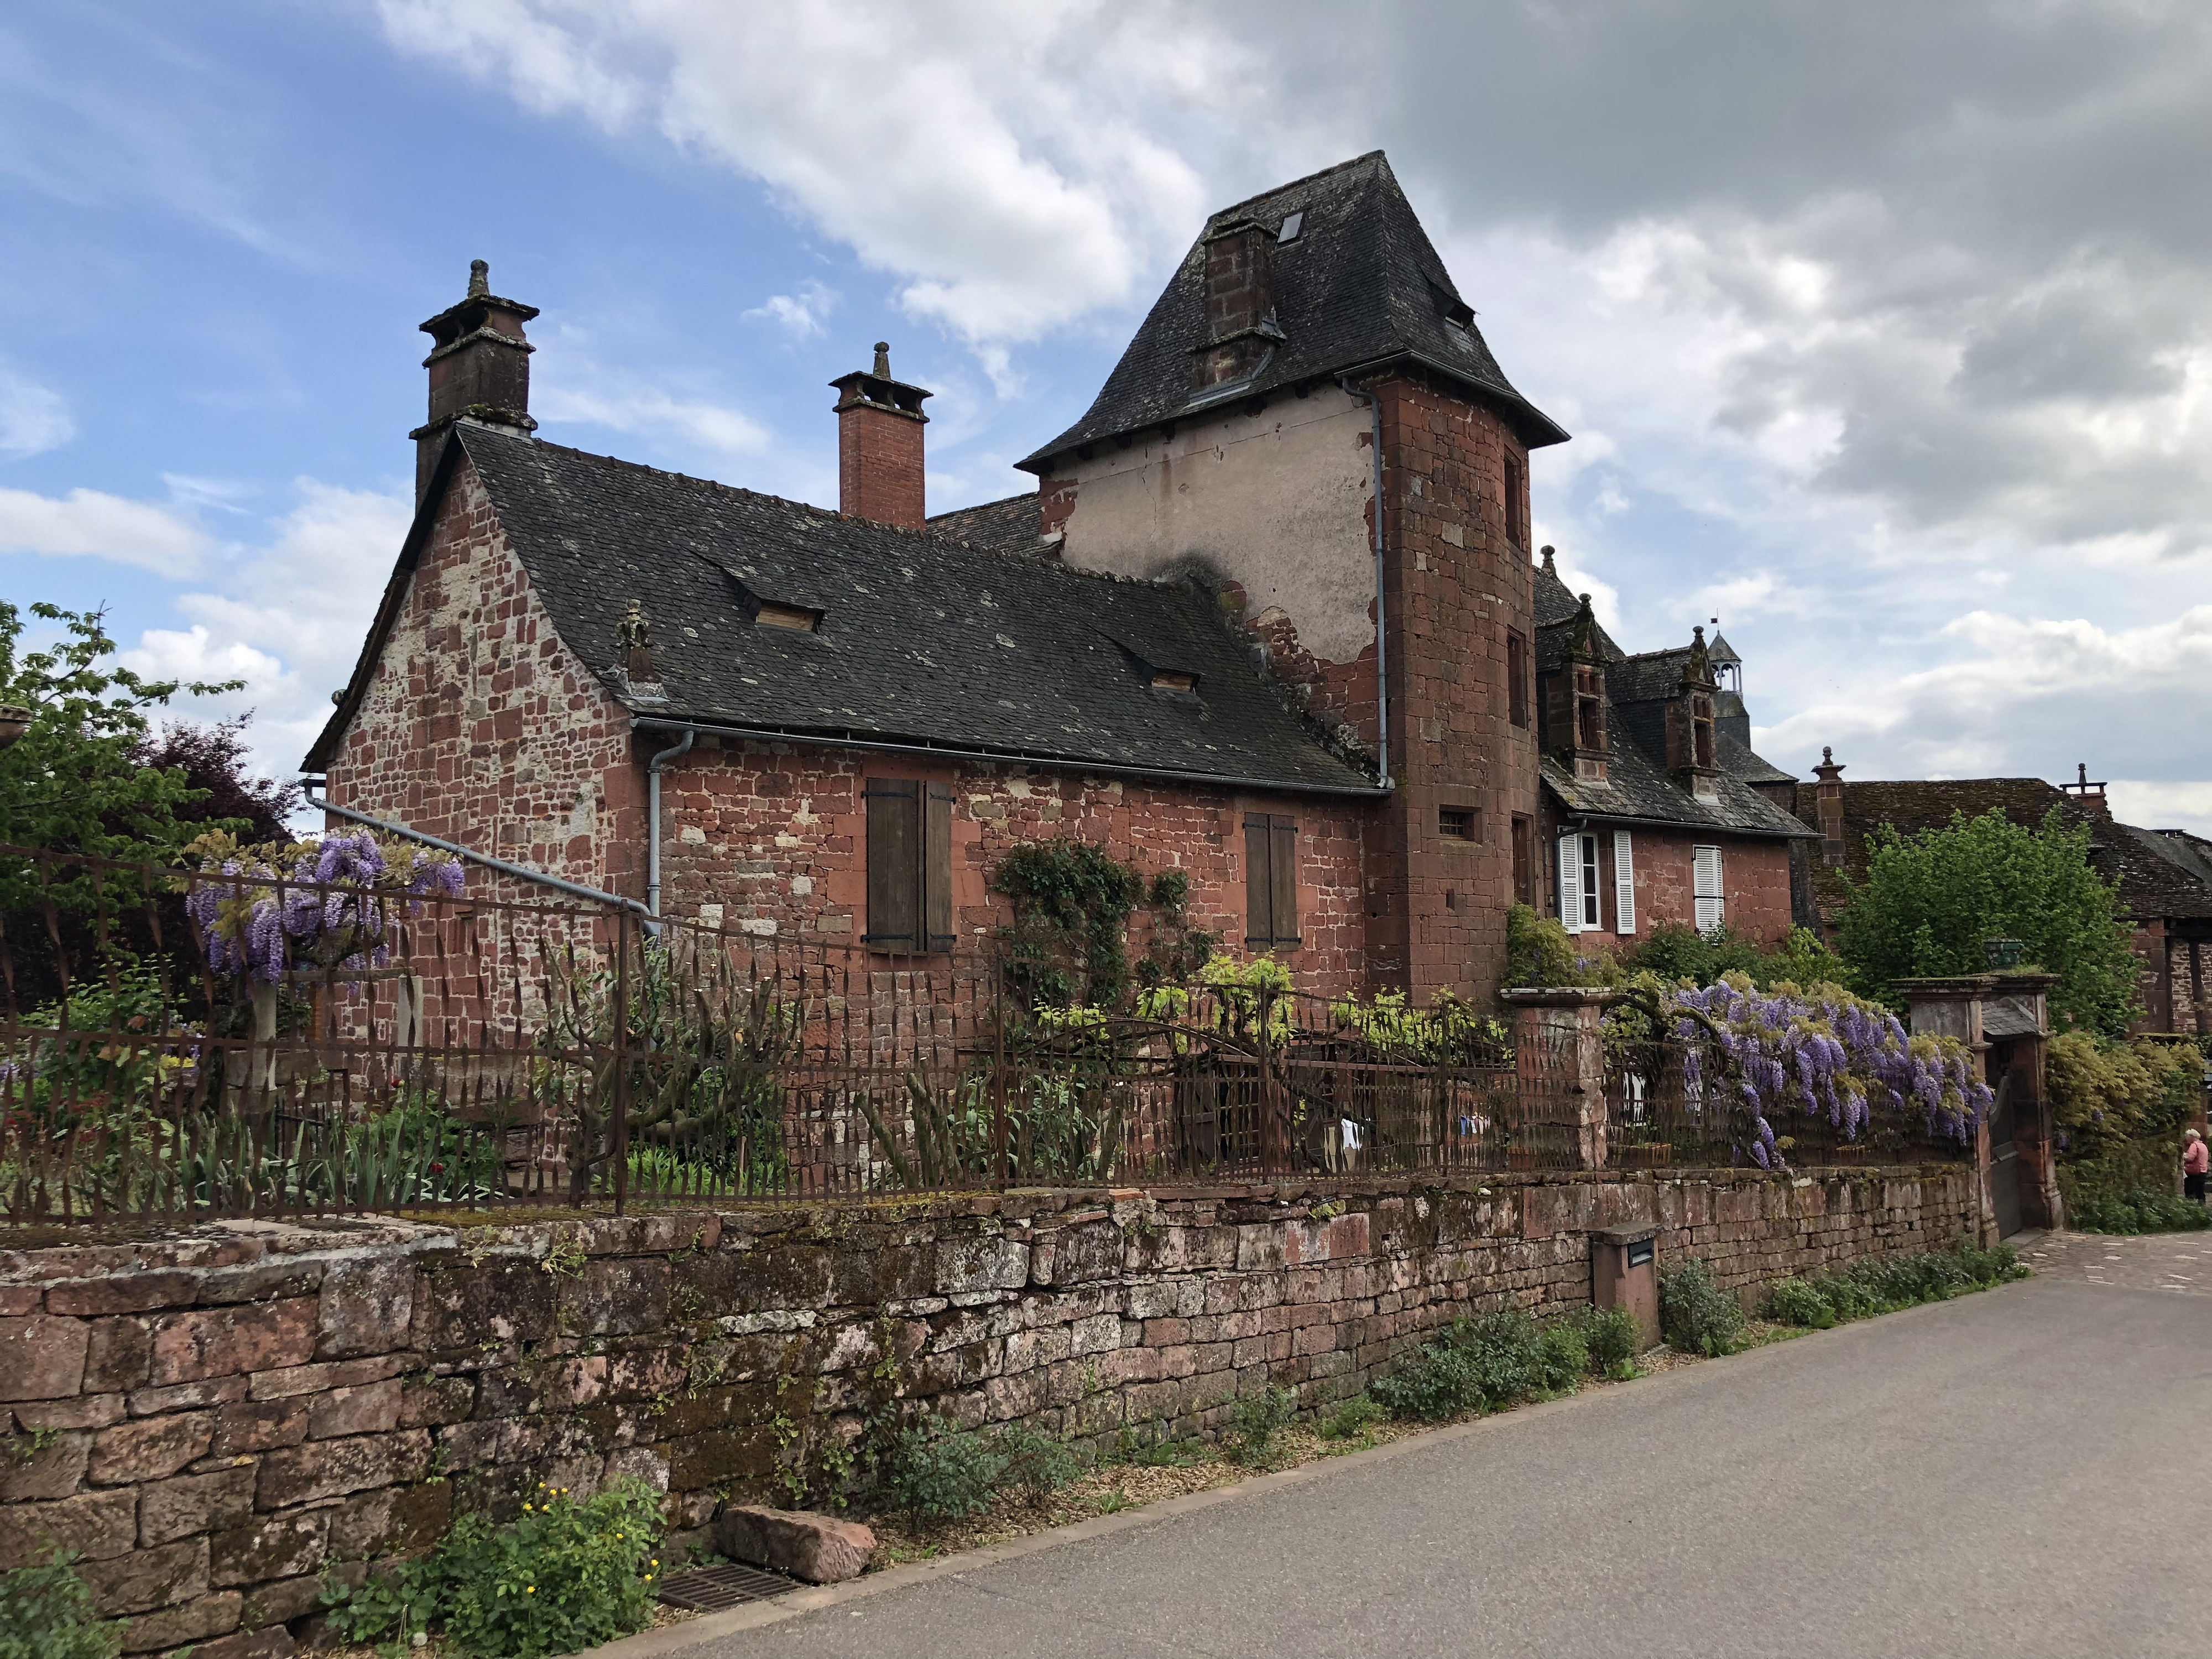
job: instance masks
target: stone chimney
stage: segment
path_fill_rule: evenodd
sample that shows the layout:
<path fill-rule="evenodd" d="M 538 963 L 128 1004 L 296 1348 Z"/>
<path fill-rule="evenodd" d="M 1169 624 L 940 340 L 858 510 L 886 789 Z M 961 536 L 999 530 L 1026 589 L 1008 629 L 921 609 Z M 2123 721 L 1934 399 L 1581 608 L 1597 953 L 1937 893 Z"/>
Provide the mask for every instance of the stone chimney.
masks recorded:
<path fill-rule="evenodd" d="M 925 526 L 924 428 L 928 419 L 921 406 L 932 392 L 890 378 L 888 343 L 878 342 L 872 371 L 854 371 L 830 382 L 841 395 L 835 407 L 839 424 L 841 513 L 919 532 Z"/>
<path fill-rule="evenodd" d="M 1277 238 L 1273 230 L 1251 219 L 1236 219 L 1206 234 L 1203 244 L 1206 341 L 1195 351 L 1191 389 L 1199 391 L 1244 380 L 1255 373 L 1282 335 L 1274 318 L 1273 255 Z"/>
<path fill-rule="evenodd" d="M 448 429 L 459 418 L 526 437 L 538 424 L 527 413 L 531 346 L 525 337 L 524 324 L 539 314 L 537 308 L 490 295 L 487 261 L 473 260 L 465 299 L 419 325 L 435 343 L 423 366 L 428 370 L 428 417 L 426 424 L 409 434 L 417 443 L 417 498 L 419 505 Z"/>
<path fill-rule="evenodd" d="M 1590 595 L 1580 595 L 1580 604 L 1568 638 L 1559 672 L 1550 678 L 1547 724 L 1551 749 L 1572 769 L 1577 779 L 1609 787 L 1608 701 Z"/>
<path fill-rule="evenodd" d="M 2106 781 L 2087 779 L 2086 762 L 2077 765 L 2077 781 L 2059 786 L 2062 791 L 2074 796 L 2082 805 L 2103 817 L 2110 817 Z"/>
<path fill-rule="evenodd" d="M 1832 747 L 1824 746 L 1822 763 L 1813 769 L 1817 781 L 1815 793 L 1816 826 L 1822 837 L 1822 856 L 1827 863 L 1838 866 L 1844 862 L 1846 848 L 1844 819 L 1844 800 L 1840 776 L 1844 767 L 1833 762 Z"/>
<path fill-rule="evenodd" d="M 1674 697 L 1668 702 L 1666 726 L 1667 757 L 1669 769 L 1694 798 L 1704 802 L 1717 801 L 1719 777 L 1715 732 L 1716 681 L 1702 625 L 1693 628 L 1693 642 Z"/>

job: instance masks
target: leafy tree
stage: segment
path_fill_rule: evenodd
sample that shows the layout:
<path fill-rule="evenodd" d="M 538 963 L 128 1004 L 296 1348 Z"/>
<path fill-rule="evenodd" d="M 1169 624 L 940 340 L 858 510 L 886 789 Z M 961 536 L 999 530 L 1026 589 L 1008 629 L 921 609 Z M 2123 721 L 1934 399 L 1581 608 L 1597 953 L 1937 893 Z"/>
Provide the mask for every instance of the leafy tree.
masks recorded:
<path fill-rule="evenodd" d="M 46 651 L 22 652 L 23 611 L 0 600 L 0 702 L 27 708 L 33 717 L 26 734 L 0 755 L 0 843 L 131 859 L 170 856 L 207 825 L 191 811 L 198 803 L 193 785 L 181 767 L 149 763 L 155 756 L 147 709 L 165 705 L 181 690 L 197 696 L 236 690 L 243 682 L 210 683 L 147 680 L 112 660 L 116 643 L 105 633 L 103 612 L 72 612 L 43 602 L 28 606 L 30 616 L 62 625 L 63 637 Z M 30 872 L 0 866 L 0 894 L 11 907 L 29 898 Z"/>
<path fill-rule="evenodd" d="M 299 786 L 255 775 L 248 770 L 245 732 L 252 717 L 251 714 L 207 726 L 186 721 L 165 721 L 158 738 L 142 738 L 136 757 L 142 766 L 183 775 L 189 795 L 173 809 L 177 821 L 197 830 L 223 829 L 247 846 L 289 841 L 288 820 L 301 804 Z"/>
<path fill-rule="evenodd" d="M 2021 939 L 2028 961 L 2058 976 L 2049 1005 L 2058 1025 L 2119 1036 L 2125 1032 L 2136 1012 L 2136 963 L 2115 887 L 2101 879 L 2088 862 L 2089 828 L 2070 825 L 2056 808 L 2035 830 L 2014 824 L 1996 809 L 1972 820 L 1957 812 L 1949 825 L 1907 837 L 1886 826 L 1869 837 L 1870 864 L 1865 885 L 1849 884 L 1838 943 L 1863 995 L 1890 1000 L 1893 980 L 1987 971 L 1986 940 L 1995 936 Z"/>

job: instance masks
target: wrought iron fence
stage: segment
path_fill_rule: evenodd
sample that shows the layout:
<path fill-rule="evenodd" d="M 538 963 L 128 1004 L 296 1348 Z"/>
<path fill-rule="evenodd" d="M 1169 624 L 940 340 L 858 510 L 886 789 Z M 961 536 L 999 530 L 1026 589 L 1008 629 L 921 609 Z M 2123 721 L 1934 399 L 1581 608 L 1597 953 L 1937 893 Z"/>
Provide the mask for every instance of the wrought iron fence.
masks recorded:
<path fill-rule="evenodd" d="M 1044 1184 L 1158 1185 L 1263 1178 L 1727 1162 L 1725 1126 L 1706 1121 L 1678 1044 L 1619 1051 L 1601 1096 L 1581 1087 L 1572 1054 L 1455 1006 L 1433 1011 L 1298 994 L 1258 975 L 1151 987 L 1115 1011 L 1024 1008 L 989 950 L 918 959 L 669 920 L 533 890 L 460 894 L 425 870 L 290 873 L 235 860 L 215 871 L 168 870 L 0 847 L 0 1212 L 10 1224 L 478 1209 L 510 1205 L 624 1207 L 702 1198 L 740 1201 Z"/>

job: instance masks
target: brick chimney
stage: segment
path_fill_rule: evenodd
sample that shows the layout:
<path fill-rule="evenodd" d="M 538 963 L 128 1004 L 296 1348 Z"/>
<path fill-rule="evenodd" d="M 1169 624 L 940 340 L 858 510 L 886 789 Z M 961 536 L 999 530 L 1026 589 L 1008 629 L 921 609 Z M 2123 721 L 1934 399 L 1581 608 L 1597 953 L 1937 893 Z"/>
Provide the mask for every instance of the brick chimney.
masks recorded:
<path fill-rule="evenodd" d="M 428 370 L 428 417 L 426 424 L 409 434 L 417 443 L 417 497 L 419 504 L 448 428 L 459 417 L 526 437 L 538 425 L 528 413 L 529 356 L 534 349 L 525 337 L 524 324 L 539 314 L 537 308 L 490 295 L 487 261 L 472 260 L 467 293 L 463 301 L 419 325 L 435 343 L 423 366 Z"/>
<path fill-rule="evenodd" d="M 1255 373 L 1282 334 L 1274 319 L 1273 258 L 1277 238 L 1274 230 L 1251 219 L 1236 219 L 1206 234 L 1203 244 L 1206 341 L 1195 351 L 1191 387 L 1195 392 L 1244 380 Z"/>
<path fill-rule="evenodd" d="M 2077 781 L 2060 785 L 2062 791 L 2072 795 L 2084 806 L 2102 816 L 2110 817 L 2106 781 L 2087 780 L 2086 763 L 2079 763 L 2077 766 Z"/>
<path fill-rule="evenodd" d="M 888 343 L 878 342 L 871 372 L 854 371 L 830 383 L 841 393 L 836 407 L 839 429 L 841 510 L 844 514 L 918 531 L 925 526 L 924 429 L 928 419 L 920 407 L 932 392 L 890 378 Z"/>
<path fill-rule="evenodd" d="M 1817 781 L 1815 796 L 1817 827 L 1822 837 L 1822 854 L 1826 863 L 1840 866 L 1844 860 L 1846 847 L 1844 823 L 1844 800 L 1840 776 L 1844 767 L 1833 762 L 1832 747 L 1824 746 L 1822 763 L 1813 769 Z"/>

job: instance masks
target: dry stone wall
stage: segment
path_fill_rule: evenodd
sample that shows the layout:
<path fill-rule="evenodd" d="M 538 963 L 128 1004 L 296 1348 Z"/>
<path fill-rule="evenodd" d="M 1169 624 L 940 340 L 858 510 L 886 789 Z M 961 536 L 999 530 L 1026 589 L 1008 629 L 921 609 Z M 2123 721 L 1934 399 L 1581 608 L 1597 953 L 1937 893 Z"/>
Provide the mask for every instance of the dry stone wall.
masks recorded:
<path fill-rule="evenodd" d="M 1507 1304 L 1564 1310 L 1589 1297 L 1589 1229 L 1636 1220 L 1658 1223 L 1662 1258 L 1704 1257 L 1735 1287 L 1870 1253 L 1927 1248 L 1972 1228 L 1970 1174 L 1934 1168 L 1790 1178 L 1746 1172 L 1492 1176 L 1447 1185 L 1050 1192 L 453 1228 L 377 1219 L 210 1224 L 181 1237 L 0 1250 L 0 1567 L 23 1565 L 52 1544 L 76 1552 L 103 1613 L 129 1619 L 125 1650 L 236 1659 L 290 1653 L 317 1613 L 322 1571 L 422 1549 L 463 1512 L 510 1516 L 538 1480 L 583 1489 L 631 1474 L 665 1490 L 673 1527 L 704 1528 L 722 1502 L 784 1501 L 835 1480 L 870 1415 L 924 1403 L 969 1425 L 1022 1419 L 1077 1439 L 1212 1434 L 1231 1398 L 1273 1381 L 1293 1385 L 1309 1407 L 1358 1390 L 1404 1346 L 1463 1313 Z"/>

